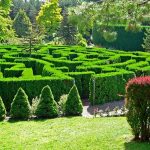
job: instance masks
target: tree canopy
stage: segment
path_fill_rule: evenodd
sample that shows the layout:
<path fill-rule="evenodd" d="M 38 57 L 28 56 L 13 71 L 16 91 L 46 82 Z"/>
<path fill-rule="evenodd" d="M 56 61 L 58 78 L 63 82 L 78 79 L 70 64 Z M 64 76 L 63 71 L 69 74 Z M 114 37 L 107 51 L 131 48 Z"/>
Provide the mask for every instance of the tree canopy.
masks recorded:
<path fill-rule="evenodd" d="M 128 30 L 136 32 L 140 30 L 141 28 L 142 23 L 150 19 L 150 1 L 148 0 L 133 0 L 135 1 L 129 0 L 107 0 L 103 1 L 89 2 L 84 2 L 80 5 L 78 7 L 74 7 L 70 9 L 70 21 L 75 24 L 76 24 L 79 30 L 82 34 L 88 34 L 93 28 L 94 24 L 96 24 L 99 26 L 99 30 L 104 36 L 105 39 L 114 37 L 115 40 L 117 33 L 115 33 L 115 31 L 110 30 L 109 26 L 120 24 L 125 24 L 126 26 L 126 30 Z"/>
<path fill-rule="evenodd" d="M 42 5 L 40 10 L 36 19 L 38 24 L 43 27 L 45 28 L 46 32 L 51 33 L 53 33 L 58 27 L 59 26 L 62 19 L 61 13 L 61 9 L 58 5 L 58 0 L 51 0 L 50 2 L 48 1 L 43 5 Z"/>
<path fill-rule="evenodd" d="M 0 43 L 3 42 L 7 42 L 9 38 L 13 37 L 14 36 L 14 32 L 12 28 L 12 22 L 9 16 L 10 7 L 11 3 L 11 0 L 0 0 L 0 21 L 1 19 L 0 24 Z"/>

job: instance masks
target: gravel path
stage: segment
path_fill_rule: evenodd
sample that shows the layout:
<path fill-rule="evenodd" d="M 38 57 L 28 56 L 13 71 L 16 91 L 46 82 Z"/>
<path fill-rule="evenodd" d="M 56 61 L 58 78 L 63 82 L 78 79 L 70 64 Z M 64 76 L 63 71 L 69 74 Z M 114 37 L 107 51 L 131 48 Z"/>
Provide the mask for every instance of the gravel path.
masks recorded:
<path fill-rule="evenodd" d="M 97 105 L 91 106 L 88 100 L 84 100 L 83 105 L 84 105 L 83 110 L 82 116 L 87 117 L 92 117 L 93 115 L 93 113 L 94 109 L 103 110 L 104 110 L 109 107 L 110 110 L 112 111 L 116 106 L 120 108 L 123 106 L 124 106 L 124 100 L 111 102 L 100 105 Z"/>

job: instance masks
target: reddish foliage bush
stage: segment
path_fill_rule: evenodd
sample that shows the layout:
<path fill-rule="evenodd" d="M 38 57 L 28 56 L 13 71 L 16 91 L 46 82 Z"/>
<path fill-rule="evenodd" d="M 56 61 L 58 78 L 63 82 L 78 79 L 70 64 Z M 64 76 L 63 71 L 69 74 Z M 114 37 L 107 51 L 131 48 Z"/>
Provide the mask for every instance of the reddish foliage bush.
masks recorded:
<path fill-rule="evenodd" d="M 135 134 L 135 139 L 139 139 L 142 141 L 146 141 L 150 140 L 150 76 L 145 76 L 147 77 L 142 77 L 134 78 L 129 81 L 126 86 L 126 106 L 128 110 L 127 119 L 132 129 L 134 136 Z"/>

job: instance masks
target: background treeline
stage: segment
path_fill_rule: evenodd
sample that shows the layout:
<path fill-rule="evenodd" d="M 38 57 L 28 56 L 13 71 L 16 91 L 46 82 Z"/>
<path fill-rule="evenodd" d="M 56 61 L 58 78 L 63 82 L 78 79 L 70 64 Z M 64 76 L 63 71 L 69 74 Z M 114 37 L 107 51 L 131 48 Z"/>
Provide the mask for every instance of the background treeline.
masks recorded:
<path fill-rule="evenodd" d="M 94 44 L 98 46 L 106 47 L 115 49 L 132 50 L 140 50 L 149 49 L 142 46 L 143 42 L 145 42 L 144 38 L 149 35 L 144 32 L 150 33 L 145 30 L 140 28 L 145 25 L 150 26 L 149 15 L 149 9 L 150 5 L 148 1 L 141 3 L 137 0 L 133 3 L 131 3 L 127 0 L 115 3 L 115 1 L 107 0 L 108 1 L 94 0 L 50 0 L 52 1 L 44 0 L 46 1 L 38 0 L 6 0 L 8 1 L 0 0 L 0 14 L 1 20 L 3 20 L 0 24 L 0 43 L 15 44 L 26 44 L 30 46 L 30 52 L 31 50 L 31 46 L 35 44 L 47 43 L 55 45 L 78 45 L 85 46 Z M 124 5 L 124 10 L 118 12 Z M 130 11 L 130 7 L 132 7 L 132 12 Z M 124 24 L 123 26 L 117 25 L 119 24 Z"/>

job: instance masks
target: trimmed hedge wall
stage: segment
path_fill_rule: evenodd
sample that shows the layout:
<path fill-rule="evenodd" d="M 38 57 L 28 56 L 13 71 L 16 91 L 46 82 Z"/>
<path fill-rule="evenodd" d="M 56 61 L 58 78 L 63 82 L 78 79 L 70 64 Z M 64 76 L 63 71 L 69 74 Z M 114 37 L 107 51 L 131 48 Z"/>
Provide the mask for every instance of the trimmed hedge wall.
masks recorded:
<path fill-rule="evenodd" d="M 99 104 L 111 101 L 123 99 L 117 94 L 121 94 L 121 95 L 125 94 L 125 85 L 128 80 L 134 77 L 134 72 L 124 71 L 123 72 L 119 72 L 109 73 L 93 75 L 90 82 L 90 94 L 89 99 L 91 103 L 91 104 L 96 105 L 94 104 Z"/>
<path fill-rule="evenodd" d="M 113 27 L 116 32 L 117 30 L 118 35 L 117 40 L 113 42 L 110 42 L 112 43 L 106 41 L 97 30 L 98 29 L 96 25 L 95 26 L 93 30 L 93 40 L 94 44 L 103 46 L 104 47 L 116 49 L 123 50 L 133 51 L 137 50 L 141 50 L 143 51 L 144 49 L 142 47 L 145 30 L 145 27 L 143 28 L 141 32 L 137 32 L 137 33 L 125 31 L 125 26 L 120 25 L 116 26 L 112 26 L 112 29 Z M 110 27 L 111 29 L 111 26 Z"/>
<path fill-rule="evenodd" d="M 93 74 L 96 74 L 93 72 L 70 72 L 66 74 L 69 75 L 69 76 L 74 78 L 75 79 L 75 83 L 78 89 L 79 93 L 82 99 L 83 98 L 88 98 L 89 94 L 89 83 L 91 78 Z"/>

